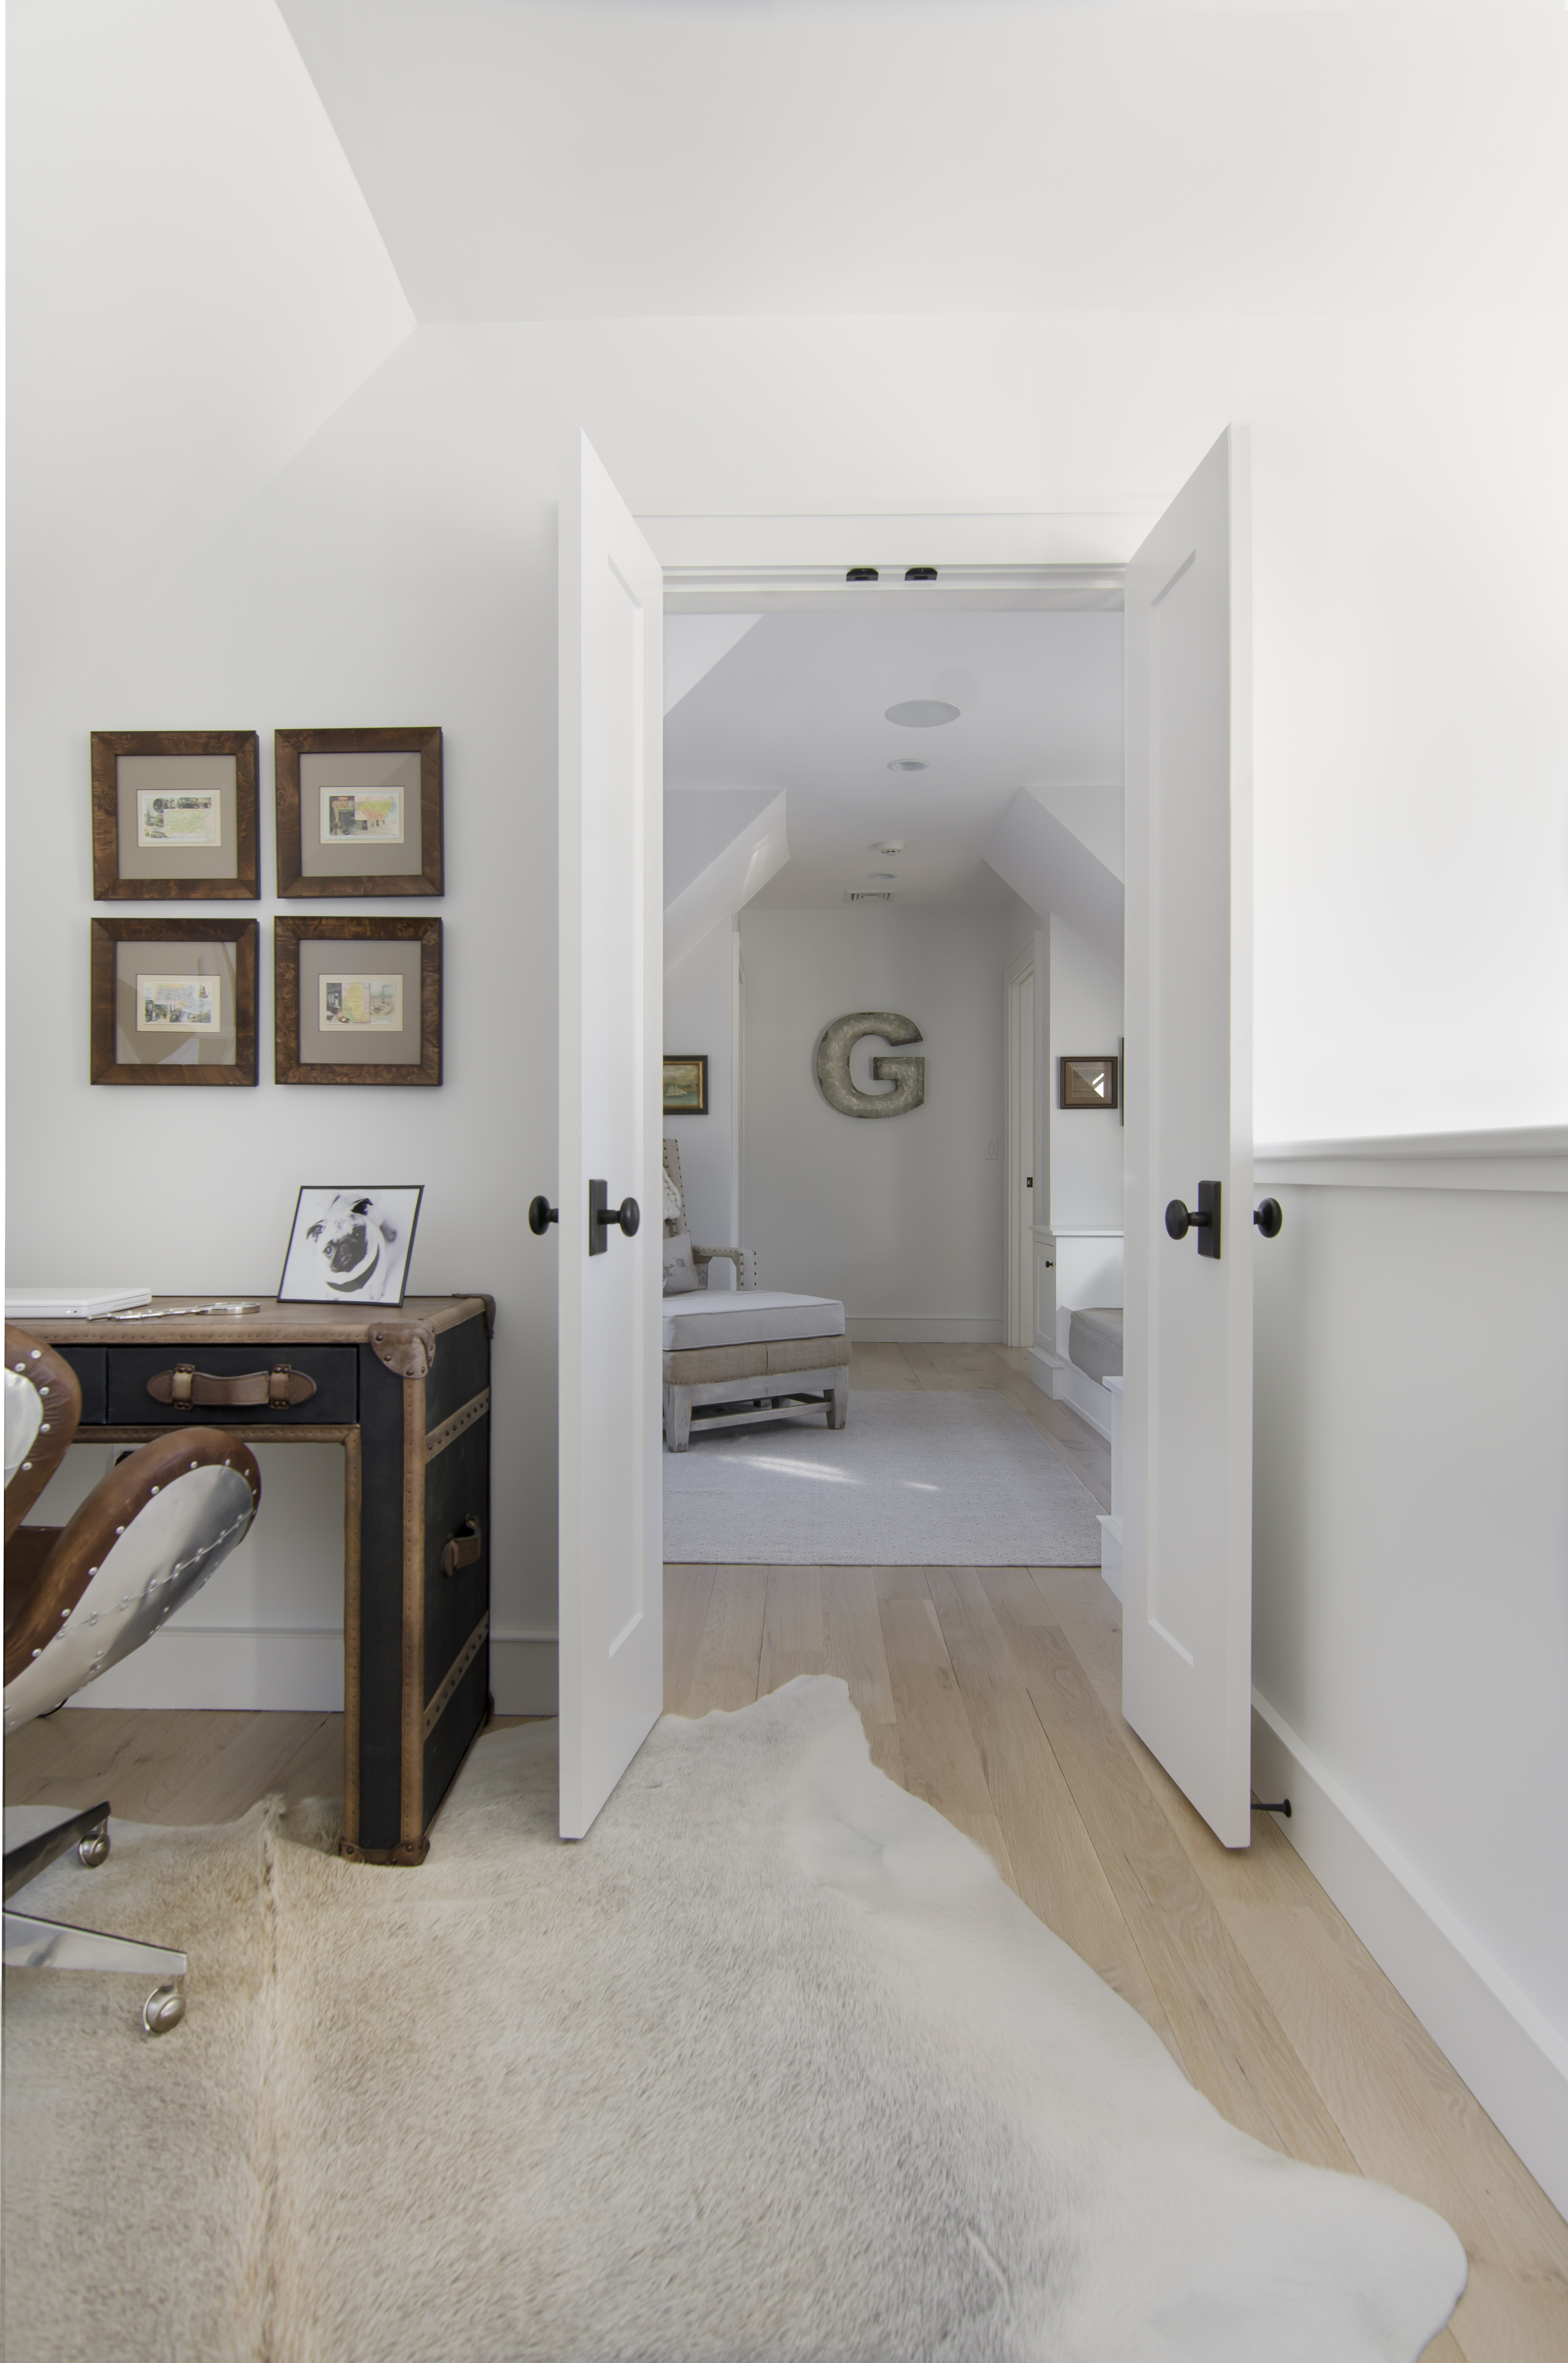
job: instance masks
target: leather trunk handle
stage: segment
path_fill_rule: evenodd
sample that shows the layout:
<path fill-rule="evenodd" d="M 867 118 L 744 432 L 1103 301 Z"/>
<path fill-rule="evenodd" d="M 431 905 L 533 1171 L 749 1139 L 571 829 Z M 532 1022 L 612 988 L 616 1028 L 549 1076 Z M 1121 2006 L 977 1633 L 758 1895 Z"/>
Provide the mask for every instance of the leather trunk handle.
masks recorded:
<path fill-rule="evenodd" d="M 448 1576 L 477 1563 L 482 1552 L 482 1534 L 479 1517 L 470 1515 L 458 1531 L 445 1546 L 441 1559 L 442 1574 Z"/>
<path fill-rule="evenodd" d="M 315 1380 L 286 1364 L 230 1377 L 207 1374 L 186 1363 L 152 1374 L 145 1383 L 148 1395 L 159 1403 L 206 1407 L 287 1407 L 309 1401 L 317 1392 Z"/>

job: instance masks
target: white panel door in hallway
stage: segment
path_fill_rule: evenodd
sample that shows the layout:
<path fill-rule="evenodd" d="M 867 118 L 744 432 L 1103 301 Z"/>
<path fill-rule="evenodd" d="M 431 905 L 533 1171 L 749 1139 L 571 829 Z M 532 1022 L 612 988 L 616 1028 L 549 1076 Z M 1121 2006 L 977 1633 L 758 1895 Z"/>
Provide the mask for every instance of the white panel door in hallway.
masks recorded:
<path fill-rule="evenodd" d="M 662 1025 L 662 571 L 586 438 L 562 496 L 560 520 L 558 1397 L 560 1827 L 563 1837 L 582 1837 L 660 1712 L 662 1690 L 661 1465 L 658 1341 L 661 1218 L 658 1089 Z"/>
<path fill-rule="evenodd" d="M 1226 1846 L 1250 1843 L 1252 1531 L 1252 880 L 1247 444 L 1244 430 L 1228 429 L 1132 560 L 1126 580 L 1126 965 L 1124 1662 L 1126 1717 Z"/>

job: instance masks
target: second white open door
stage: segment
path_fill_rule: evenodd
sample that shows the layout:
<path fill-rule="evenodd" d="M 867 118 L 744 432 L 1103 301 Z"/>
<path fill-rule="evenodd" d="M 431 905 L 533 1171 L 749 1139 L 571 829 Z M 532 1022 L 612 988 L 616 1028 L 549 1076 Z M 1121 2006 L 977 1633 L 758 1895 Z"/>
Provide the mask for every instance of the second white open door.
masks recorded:
<path fill-rule="evenodd" d="M 558 1360 L 560 1832 L 570 1839 L 583 1836 L 662 1709 L 662 1499 L 659 1335 L 662 1218 L 659 1082 L 662 1039 L 662 570 L 585 438 L 563 488 L 560 511 Z M 603 1216 L 635 1199 L 641 1217 L 634 1235 Z"/>
<path fill-rule="evenodd" d="M 1126 584 L 1126 1035 L 1123 1708 L 1129 1721 L 1224 1844 L 1242 1847 L 1250 1841 L 1253 1370 L 1252 887 L 1248 456 L 1245 431 L 1232 427 L 1220 438 L 1130 562 Z M 1181 1205 L 1198 1215 L 1212 1214 L 1179 1236 Z"/>

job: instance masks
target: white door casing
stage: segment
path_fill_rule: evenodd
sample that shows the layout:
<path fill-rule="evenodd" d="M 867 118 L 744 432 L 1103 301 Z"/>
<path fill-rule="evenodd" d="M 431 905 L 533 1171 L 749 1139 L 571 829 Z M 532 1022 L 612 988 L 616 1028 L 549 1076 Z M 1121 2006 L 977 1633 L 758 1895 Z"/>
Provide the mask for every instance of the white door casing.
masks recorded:
<path fill-rule="evenodd" d="M 659 1075 L 662 1036 L 662 572 L 630 513 L 584 437 L 561 489 L 559 560 L 558 1587 L 561 1836 L 583 1836 L 662 1709 L 662 1504 L 660 1356 L 661 1230 Z M 605 1252 L 590 1255 L 589 1186 L 604 1181 L 611 1206 L 635 1196 L 643 1217 L 635 1237 L 607 1227 Z"/>
<path fill-rule="evenodd" d="M 1035 1046 L 1034 1037 L 1035 955 L 1032 949 L 1019 955 L 1006 970 L 1006 1204 L 1005 1341 L 1010 1348 L 1027 1348 L 1033 1342 L 1034 1237 L 1036 1188 L 1031 1185 L 1035 1170 Z"/>
<path fill-rule="evenodd" d="M 1229 427 L 1132 558 L 1126 577 L 1126 1034 L 1123 1707 L 1128 1720 L 1227 1847 L 1249 1844 L 1252 1561 L 1252 880 L 1248 438 Z M 1221 1183 L 1219 1260 L 1198 1253 L 1198 1230 L 1176 1241 L 1166 1233 L 1166 1204 L 1178 1199 L 1196 1212 L 1200 1181 Z"/>

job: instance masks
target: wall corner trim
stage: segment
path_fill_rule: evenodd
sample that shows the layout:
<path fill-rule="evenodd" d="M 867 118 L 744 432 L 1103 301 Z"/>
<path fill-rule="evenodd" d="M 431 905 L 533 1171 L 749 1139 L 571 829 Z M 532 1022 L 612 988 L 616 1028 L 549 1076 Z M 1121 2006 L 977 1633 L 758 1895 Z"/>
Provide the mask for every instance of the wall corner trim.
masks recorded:
<path fill-rule="evenodd" d="M 1346 1187 L 1568 1193 L 1568 1126 L 1261 1144 L 1253 1151 L 1254 1180 L 1260 1184 L 1312 1184 Z"/>
<path fill-rule="evenodd" d="M 1292 1797 L 1292 1820 L 1278 1825 L 1558 2209 L 1568 2212 L 1568 2041 L 1503 1970 L 1439 1895 L 1404 1858 L 1282 1716 L 1254 1690 L 1253 1696 L 1253 1781 L 1263 1793 Z"/>

